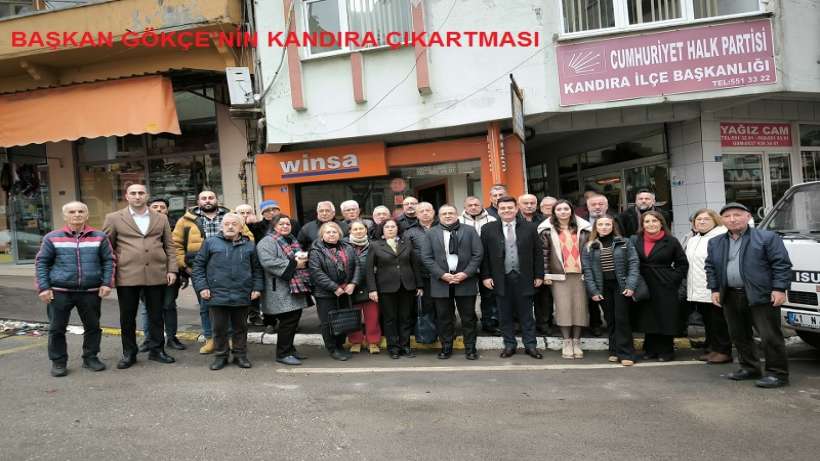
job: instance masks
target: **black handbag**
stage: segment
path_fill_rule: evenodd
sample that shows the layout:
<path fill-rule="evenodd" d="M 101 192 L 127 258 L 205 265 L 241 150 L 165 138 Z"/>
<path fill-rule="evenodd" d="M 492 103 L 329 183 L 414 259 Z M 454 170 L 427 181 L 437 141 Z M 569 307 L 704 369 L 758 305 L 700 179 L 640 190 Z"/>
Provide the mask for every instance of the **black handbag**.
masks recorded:
<path fill-rule="evenodd" d="M 415 329 L 415 339 L 417 343 L 424 344 L 430 344 L 435 343 L 438 339 L 437 329 L 433 312 L 424 313 L 422 309 L 422 297 L 418 297 L 416 297 L 417 303 L 417 319 Z"/>
<path fill-rule="evenodd" d="M 357 287 L 352 295 L 352 304 L 356 305 L 366 303 L 370 301 L 369 294 L 367 290 L 363 287 L 358 287 Z"/>
<path fill-rule="evenodd" d="M 328 318 L 332 334 L 337 336 L 344 335 L 361 330 L 362 324 L 362 314 L 361 309 L 352 307 L 352 301 L 350 296 L 346 296 L 348 307 L 342 308 L 340 305 L 339 308 L 328 312 Z M 337 303 L 341 301 L 337 298 Z"/>

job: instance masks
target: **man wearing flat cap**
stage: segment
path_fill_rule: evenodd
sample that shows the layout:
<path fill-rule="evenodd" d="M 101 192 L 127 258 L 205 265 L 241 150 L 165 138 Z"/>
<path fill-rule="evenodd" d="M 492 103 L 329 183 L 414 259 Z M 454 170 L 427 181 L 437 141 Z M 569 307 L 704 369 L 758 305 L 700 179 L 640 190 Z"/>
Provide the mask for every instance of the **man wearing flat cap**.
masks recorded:
<path fill-rule="evenodd" d="M 740 369 L 728 375 L 731 380 L 756 380 L 755 385 L 762 388 L 777 388 L 787 385 L 789 380 L 788 365 L 784 339 L 780 327 L 780 307 L 786 300 L 786 290 L 790 287 L 792 265 L 782 240 L 779 235 L 772 232 L 750 227 L 751 213 L 745 205 L 734 202 L 725 205 L 720 212 L 723 222 L 728 232 L 709 241 L 705 267 L 707 275 L 707 287 L 712 291 L 712 303 L 723 308 L 732 341 L 738 350 Z M 753 326 L 758 332 L 765 361 L 763 374 L 753 335 Z"/>

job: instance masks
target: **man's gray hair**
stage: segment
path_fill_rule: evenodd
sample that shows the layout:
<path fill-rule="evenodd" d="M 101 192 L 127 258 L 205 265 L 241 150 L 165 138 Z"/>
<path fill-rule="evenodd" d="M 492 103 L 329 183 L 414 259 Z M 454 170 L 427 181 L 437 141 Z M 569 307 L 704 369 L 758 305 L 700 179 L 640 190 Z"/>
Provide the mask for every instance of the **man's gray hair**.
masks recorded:
<path fill-rule="evenodd" d="M 383 205 L 378 205 L 380 206 L 376 206 L 373 210 L 373 213 L 375 213 L 380 210 L 383 209 L 388 212 L 389 215 L 390 213 L 390 212 L 389 208 Z"/>
<path fill-rule="evenodd" d="M 332 211 L 336 211 L 334 204 L 330 201 L 319 201 L 316 206 L 316 210 L 318 211 L 321 206 L 324 205 L 329 205 Z"/>
<path fill-rule="evenodd" d="M 343 211 L 346 209 L 354 208 L 358 210 L 360 207 L 357 201 L 353 200 L 345 200 L 347 201 L 343 201 L 340 205 L 340 209 Z"/>
<path fill-rule="evenodd" d="M 418 203 L 417 208 L 417 210 L 424 207 L 429 207 L 435 211 L 433 206 L 432 203 L 424 201 L 425 202 L 422 202 Z"/>
<path fill-rule="evenodd" d="M 72 201 L 67 203 L 62 206 L 62 212 L 64 216 L 67 212 L 69 207 L 79 205 L 83 208 L 84 208 L 86 212 L 89 212 L 89 208 L 88 208 L 87 204 L 84 203 L 80 201 Z"/>
<path fill-rule="evenodd" d="M 222 218 L 222 222 L 223 222 L 229 219 L 235 219 L 240 225 L 244 225 L 244 219 L 239 214 L 232 212 L 230 212 L 225 214 Z"/>

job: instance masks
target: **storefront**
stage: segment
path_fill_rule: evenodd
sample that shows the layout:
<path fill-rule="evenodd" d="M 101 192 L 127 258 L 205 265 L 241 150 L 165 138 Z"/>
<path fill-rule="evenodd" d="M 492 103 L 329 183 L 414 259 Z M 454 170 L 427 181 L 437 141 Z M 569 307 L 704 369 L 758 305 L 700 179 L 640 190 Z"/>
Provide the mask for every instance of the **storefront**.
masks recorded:
<path fill-rule="evenodd" d="M 583 207 L 583 192 L 594 191 L 608 197 L 610 210 L 615 212 L 622 211 L 634 203 L 637 192 L 642 189 L 647 189 L 655 192 L 658 205 L 666 209 L 672 210 L 669 174 L 669 158 L 664 124 L 628 128 L 591 130 L 572 133 L 558 133 L 534 146 L 527 146 L 529 192 L 541 197 L 549 195 L 568 199 Z"/>
<path fill-rule="evenodd" d="M 0 150 L 0 185 L 3 189 L 0 193 L 0 263 L 19 262 L 32 262 L 35 258 L 42 236 L 51 230 L 52 224 L 51 202 L 50 198 L 48 162 L 44 145 L 30 145 Z"/>
<path fill-rule="evenodd" d="M 793 123 L 720 121 L 723 172 L 726 201 L 734 201 L 742 203 L 752 210 L 755 219 L 762 219 L 765 214 L 783 195 L 790 186 L 801 182 L 820 180 L 820 125 Z"/>
<path fill-rule="evenodd" d="M 293 214 L 303 221 L 315 219 L 315 206 L 320 201 L 329 200 L 337 205 L 345 200 L 353 199 L 359 202 L 364 214 L 369 216 L 375 206 L 384 205 L 398 212 L 405 197 L 412 196 L 431 203 L 437 208 L 446 203 L 462 207 L 464 199 L 470 195 L 481 196 L 492 183 L 507 183 L 512 194 L 521 194 L 524 188 L 520 143 L 512 136 L 505 137 L 496 152 L 499 162 L 492 162 L 493 140 L 501 138 L 489 136 L 388 147 L 381 143 L 358 144 L 281 153 L 268 153 L 257 157 L 257 170 L 265 198 L 279 200 L 285 213 Z"/>

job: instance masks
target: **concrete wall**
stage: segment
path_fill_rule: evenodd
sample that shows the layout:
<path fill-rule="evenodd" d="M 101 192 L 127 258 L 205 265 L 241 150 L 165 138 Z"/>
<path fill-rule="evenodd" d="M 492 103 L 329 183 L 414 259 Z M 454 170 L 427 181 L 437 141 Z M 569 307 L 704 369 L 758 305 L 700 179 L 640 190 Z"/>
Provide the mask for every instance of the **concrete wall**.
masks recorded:
<path fill-rule="evenodd" d="M 72 142 L 68 141 L 63 141 L 55 143 L 46 143 L 46 154 L 48 158 L 49 176 L 49 186 L 52 217 L 52 227 L 57 228 L 63 226 L 63 217 L 61 209 L 63 205 L 71 201 L 77 200 L 80 192 L 76 189 L 75 176 L 75 166 L 72 146 Z"/>
<path fill-rule="evenodd" d="M 241 182 L 239 176 L 242 167 L 241 163 L 247 156 L 248 147 L 244 121 L 231 119 L 228 107 L 222 104 L 216 104 L 216 110 L 220 157 L 220 166 L 222 178 L 223 195 L 221 204 L 232 209 L 236 206 L 243 203 Z M 252 202 L 255 197 L 255 190 L 249 184 L 248 191 L 248 201 Z M 255 172 L 249 170 L 248 174 L 255 176 Z M 250 204 L 256 206 L 255 202 Z"/>

